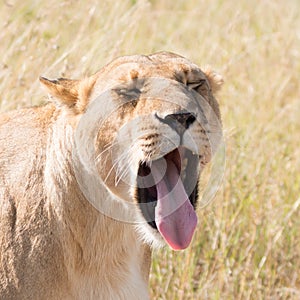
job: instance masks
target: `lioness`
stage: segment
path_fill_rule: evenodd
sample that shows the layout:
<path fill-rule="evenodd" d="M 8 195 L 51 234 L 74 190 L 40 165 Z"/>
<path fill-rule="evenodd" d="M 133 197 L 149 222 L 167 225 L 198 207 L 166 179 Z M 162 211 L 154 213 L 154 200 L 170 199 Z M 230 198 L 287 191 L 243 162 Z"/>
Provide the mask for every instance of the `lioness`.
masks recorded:
<path fill-rule="evenodd" d="M 198 182 L 201 171 L 215 150 L 221 138 L 220 111 L 213 93 L 219 89 L 223 79 L 211 71 L 202 72 L 195 64 L 178 55 L 164 52 L 145 56 L 130 56 L 118 58 L 90 77 L 80 80 L 61 79 L 51 80 L 41 77 L 40 81 L 52 95 L 48 104 L 1 114 L 0 121 L 0 197 L 1 204 L 0 227 L 0 299 L 148 299 L 148 280 L 152 247 L 168 244 L 173 250 L 185 249 L 191 241 L 197 221 L 195 210 L 198 193 Z"/>

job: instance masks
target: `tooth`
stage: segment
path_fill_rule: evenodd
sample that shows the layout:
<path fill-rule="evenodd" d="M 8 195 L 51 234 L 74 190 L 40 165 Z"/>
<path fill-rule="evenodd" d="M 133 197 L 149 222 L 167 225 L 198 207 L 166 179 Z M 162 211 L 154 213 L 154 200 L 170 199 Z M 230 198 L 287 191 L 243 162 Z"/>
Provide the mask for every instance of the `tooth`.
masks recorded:
<path fill-rule="evenodd" d="M 186 158 L 184 158 L 182 162 L 181 175 L 182 181 L 184 181 L 186 177 L 186 170 L 188 162 L 188 159 Z"/>
<path fill-rule="evenodd" d="M 187 158 L 184 158 L 182 162 L 182 168 L 181 169 L 185 171 L 187 166 L 188 160 Z"/>

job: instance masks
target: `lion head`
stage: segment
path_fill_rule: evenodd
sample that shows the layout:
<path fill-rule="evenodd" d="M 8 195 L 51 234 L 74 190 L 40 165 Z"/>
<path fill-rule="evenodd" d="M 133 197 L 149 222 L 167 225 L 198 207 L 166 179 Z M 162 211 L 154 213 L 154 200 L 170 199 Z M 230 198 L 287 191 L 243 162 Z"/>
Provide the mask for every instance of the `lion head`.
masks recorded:
<path fill-rule="evenodd" d="M 214 95 L 223 82 L 220 76 L 209 70 L 204 72 L 196 65 L 178 55 L 164 52 L 145 56 L 129 56 L 118 58 L 91 77 L 81 80 L 72 80 L 61 78 L 57 80 L 40 79 L 61 106 L 68 112 L 66 116 L 71 119 L 74 132 L 74 153 L 81 163 L 77 173 L 78 182 L 85 181 L 80 185 L 87 198 L 101 211 L 106 207 L 105 213 L 112 217 L 117 209 L 119 215 L 130 215 L 141 237 L 151 244 L 167 244 L 175 250 L 186 248 L 190 244 L 197 221 L 195 210 L 198 198 L 198 184 L 201 172 L 205 166 L 209 162 L 219 143 L 222 135 L 219 107 Z M 116 208 L 110 203 L 122 203 Z M 97 201 L 89 199 L 93 193 Z M 92 193 L 90 187 L 95 180 Z"/>

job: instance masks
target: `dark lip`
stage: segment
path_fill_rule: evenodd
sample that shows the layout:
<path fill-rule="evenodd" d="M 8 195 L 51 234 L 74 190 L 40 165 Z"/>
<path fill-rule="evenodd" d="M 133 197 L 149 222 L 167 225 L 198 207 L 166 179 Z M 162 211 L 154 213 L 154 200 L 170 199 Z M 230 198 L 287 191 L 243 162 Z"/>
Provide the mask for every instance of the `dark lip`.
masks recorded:
<path fill-rule="evenodd" d="M 189 150 L 180 146 L 181 149 L 177 148 L 164 156 L 165 159 L 172 159 L 179 171 L 181 175 L 186 174 L 184 179 L 183 184 L 188 195 L 189 195 L 189 199 L 195 210 L 197 206 L 198 192 L 198 182 L 199 176 L 197 168 L 199 161 L 199 156 L 194 154 Z M 157 226 L 155 222 L 155 209 L 157 202 L 157 194 L 155 185 L 145 188 L 140 188 L 139 178 L 146 176 L 152 177 L 151 172 L 149 166 L 152 163 L 148 162 L 146 163 L 144 162 L 139 164 L 137 185 L 136 192 L 136 198 L 143 216 L 149 225 L 157 231 Z M 181 166 L 184 159 L 187 159 L 187 164 L 185 170 L 182 170 Z"/>

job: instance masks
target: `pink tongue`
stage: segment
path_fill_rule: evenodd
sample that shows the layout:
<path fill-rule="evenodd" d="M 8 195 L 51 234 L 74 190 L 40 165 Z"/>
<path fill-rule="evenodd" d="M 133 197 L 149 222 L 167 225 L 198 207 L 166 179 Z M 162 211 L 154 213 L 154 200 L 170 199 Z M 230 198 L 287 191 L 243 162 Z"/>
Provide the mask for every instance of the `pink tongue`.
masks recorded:
<path fill-rule="evenodd" d="M 153 161 L 151 170 L 155 181 L 156 182 L 160 180 L 160 182 L 156 184 L 157 192 L 157 205 L 155 209 L 155 221 L 159 231 L 171 248 L 175 250 L 181 250 L 187 248 L 191 241 L 197 222 L 197 217 L 193 207 L 190 202 L 185 190 L 177 169 L 173 161 L 169 159 L 166 159 L 167 165 L 166 173 L 162 179 L 160 168 L 161 168 L 161 161 Z"/>

